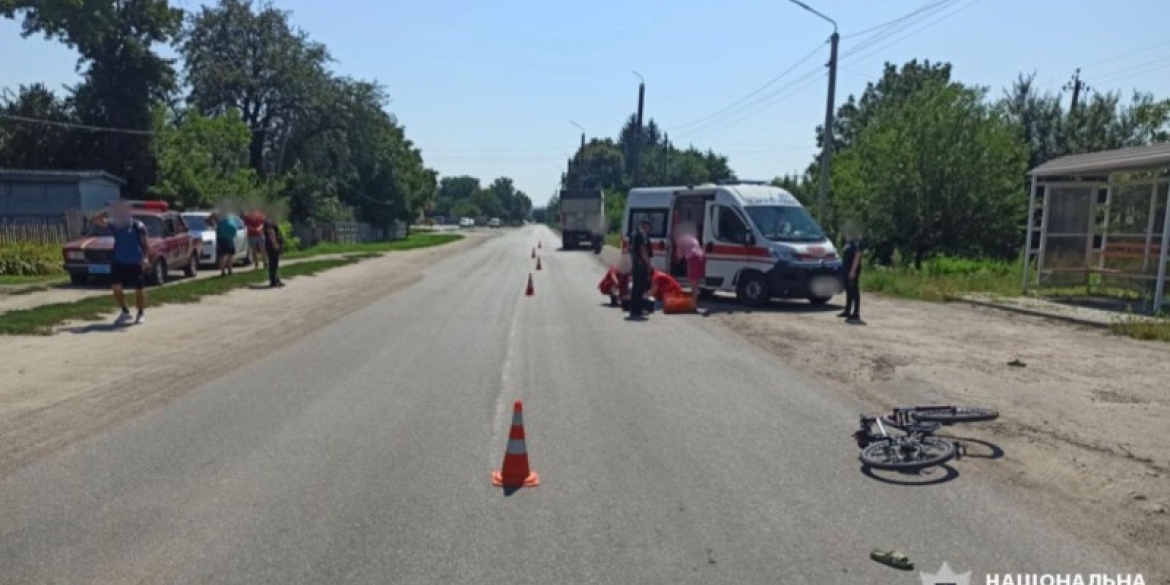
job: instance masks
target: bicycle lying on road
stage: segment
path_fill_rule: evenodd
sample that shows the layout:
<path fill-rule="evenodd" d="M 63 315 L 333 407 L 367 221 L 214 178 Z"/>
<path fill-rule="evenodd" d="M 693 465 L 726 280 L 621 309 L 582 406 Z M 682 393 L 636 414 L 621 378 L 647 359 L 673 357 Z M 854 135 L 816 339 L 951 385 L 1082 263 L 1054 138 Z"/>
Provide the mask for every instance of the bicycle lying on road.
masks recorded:
<path fill-rule="evenodd" d="M 882 415 L 861 415 L 859 429 L 852 435 L 861 450 L 860 460 L 867 466 L 875 469 L 904 472 L 912 472 L 944 464 L 954 458 L 960 458 L 966 450 L 957 442 L 933 435 L 941 428 L 955 424 L 990 421 L 998 418 L 999 414 L 996 410 L 982 407 L 938 406 L 895 407 L 890 413 Z M 886 426 L 901 430 L 904 435 L 892 435 L 886 430 Z M 873 431 L 875 424 L 879 432 Z"/>

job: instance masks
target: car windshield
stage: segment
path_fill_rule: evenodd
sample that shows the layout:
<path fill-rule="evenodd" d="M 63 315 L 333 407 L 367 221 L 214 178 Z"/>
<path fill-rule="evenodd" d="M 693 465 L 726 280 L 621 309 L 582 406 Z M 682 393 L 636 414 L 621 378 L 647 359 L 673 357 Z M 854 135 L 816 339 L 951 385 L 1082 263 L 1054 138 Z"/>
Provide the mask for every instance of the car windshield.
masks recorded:
<path fill-rule="evenodd" d="M 147 230 L 149 237 L 157 238 L 162 236 L 162 222 L 158 217 L 145 215 L 135 215 L 134 219 L 143 223 Z M 91 223 L 87 229 L 85 235 L 91 237 L 96 237 L 111 236 L 111 231 L 108 226 L 103 227 Z"/>
<path fill-rule="evenodd" d="M 184 215 L 183 218 L 190 231 L 203 231 L 207 230 L 207 220 L 206 216 L 196 215 Z"/>
<path fill-rule="evenodd" d="M 826 236 L 804 207 L 796 206 L 748 206 L 746 210 L 752 221 L 763 236 L 773 241 L 796 242 L 814 242 L 824 240 Z"/>

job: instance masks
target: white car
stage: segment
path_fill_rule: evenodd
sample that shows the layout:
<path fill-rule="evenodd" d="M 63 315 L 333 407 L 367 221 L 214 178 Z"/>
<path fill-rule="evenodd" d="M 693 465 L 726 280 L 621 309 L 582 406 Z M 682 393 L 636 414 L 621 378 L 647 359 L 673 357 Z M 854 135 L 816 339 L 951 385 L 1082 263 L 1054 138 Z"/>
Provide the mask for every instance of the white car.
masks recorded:
<path fill-rule="evenodd" d="M 215 266 L 217 262 L 216 251 L 217 239 L 215 229 L 208 225 L 208 218 L 212 213 L 204 210 L 181 213 L 184 222 L 188 225 L 193 236 L 199 237 L 202 241 L 199 253 L 199 265 L 204 266 Z M 233 259 L 233 265 L 247 264 L 251 262 L 251 253 L 249 249 L 246 229 L 242 228 L 238 230 L 235 242 L 236 253 Z M 244 222 L 237 216 L 232 215 L 227 218 L 236 220 L 237 225 L 243 226 Z"/>
<path fill-rule="evenodd" d="M 488 224 L 489 228 L 501 228 L 501 222 L 500 218 L 491 218 Z"/>
<path fill-rule="evenodd" d="M 475 226 L 475 219 L 465 217 L 461 219 L 459 224 L 460 228 L 470 228 Z"/>

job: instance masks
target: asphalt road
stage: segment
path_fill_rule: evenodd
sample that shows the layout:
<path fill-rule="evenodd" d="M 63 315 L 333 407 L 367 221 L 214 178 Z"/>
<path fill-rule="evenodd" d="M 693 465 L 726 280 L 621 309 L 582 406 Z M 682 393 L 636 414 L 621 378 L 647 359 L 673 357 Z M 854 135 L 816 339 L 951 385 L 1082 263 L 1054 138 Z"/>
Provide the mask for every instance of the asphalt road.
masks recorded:
<path fill-rule="evenodd" d="M 861 408 L 701 316 L 654 316 L 647 322 L 626 322 L 594 289 L 602 271 L 591 253 L 556 252 L 552 233 L 536 227 L 512 231 L 434 266 L 420 283 L 345 317 L 275 355 L 201 387 L 173 404 L 19 472 L 0 485 L 0 583 L 261 583 L 279 585 L 338 583 L 921 583 L 917 573 L 891 570 L 867 559 L 875 546 L 910 552 L 921 570 L 934 571 L 945 561 L 959 571 L 1010 573 L 1128 572 L 1124 566 L 1052 528 L 970 473 L 940 485 L 910 487 L 879 482 L 860 473 L 850 433 Z M 524 399 L 529 454 L 543 485 L 506 496 L 488 480 L 501 463 L 514 399 Z M 543 271 L 535 273 L 536 297 L 522 296 L 537 238 L 543 242 Z"/>

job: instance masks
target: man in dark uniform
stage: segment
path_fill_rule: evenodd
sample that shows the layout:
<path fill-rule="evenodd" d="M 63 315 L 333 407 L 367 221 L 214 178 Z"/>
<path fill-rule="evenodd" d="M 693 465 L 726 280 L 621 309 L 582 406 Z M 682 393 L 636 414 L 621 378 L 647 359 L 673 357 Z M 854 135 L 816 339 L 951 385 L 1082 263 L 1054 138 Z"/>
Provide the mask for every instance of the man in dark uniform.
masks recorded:
<path fill-rule="evenodd" d="M 848 239 L 842 254 L 844 277 L 844 287 L 846 295 L 846 308 L 839 316 L 845 318 L 849 324 L 861 323 L 860 308 L 860 293 L 859 280 L 861 272 L 863 249 L 860 236 L 855 229 L 850 229 L 847 233 Z"/>
<path fill-rule="evenodd" d="M 263 226 L 263 230 L 265 237 L 265 243 L 270 287 L 282 287 L 285 286 L 279 276 L 279 260 L 283 251 L 284 243 L 283 235 L 278 223 L 270 216 L 265 219 Z"/>
<path fill-rule="evenodd" d="M 630 252 L 632 269 L 631 274 L 633 282 L 632 291 L 630 296 L 629 315 L 631 319 L 640 319 L 644 317 L 646 301 L 645 296 L 650 287 L 652 249 L 649 234 L 652 222 L 647 218 L 643 218 L 640 223 L 631 240 Z"/>

